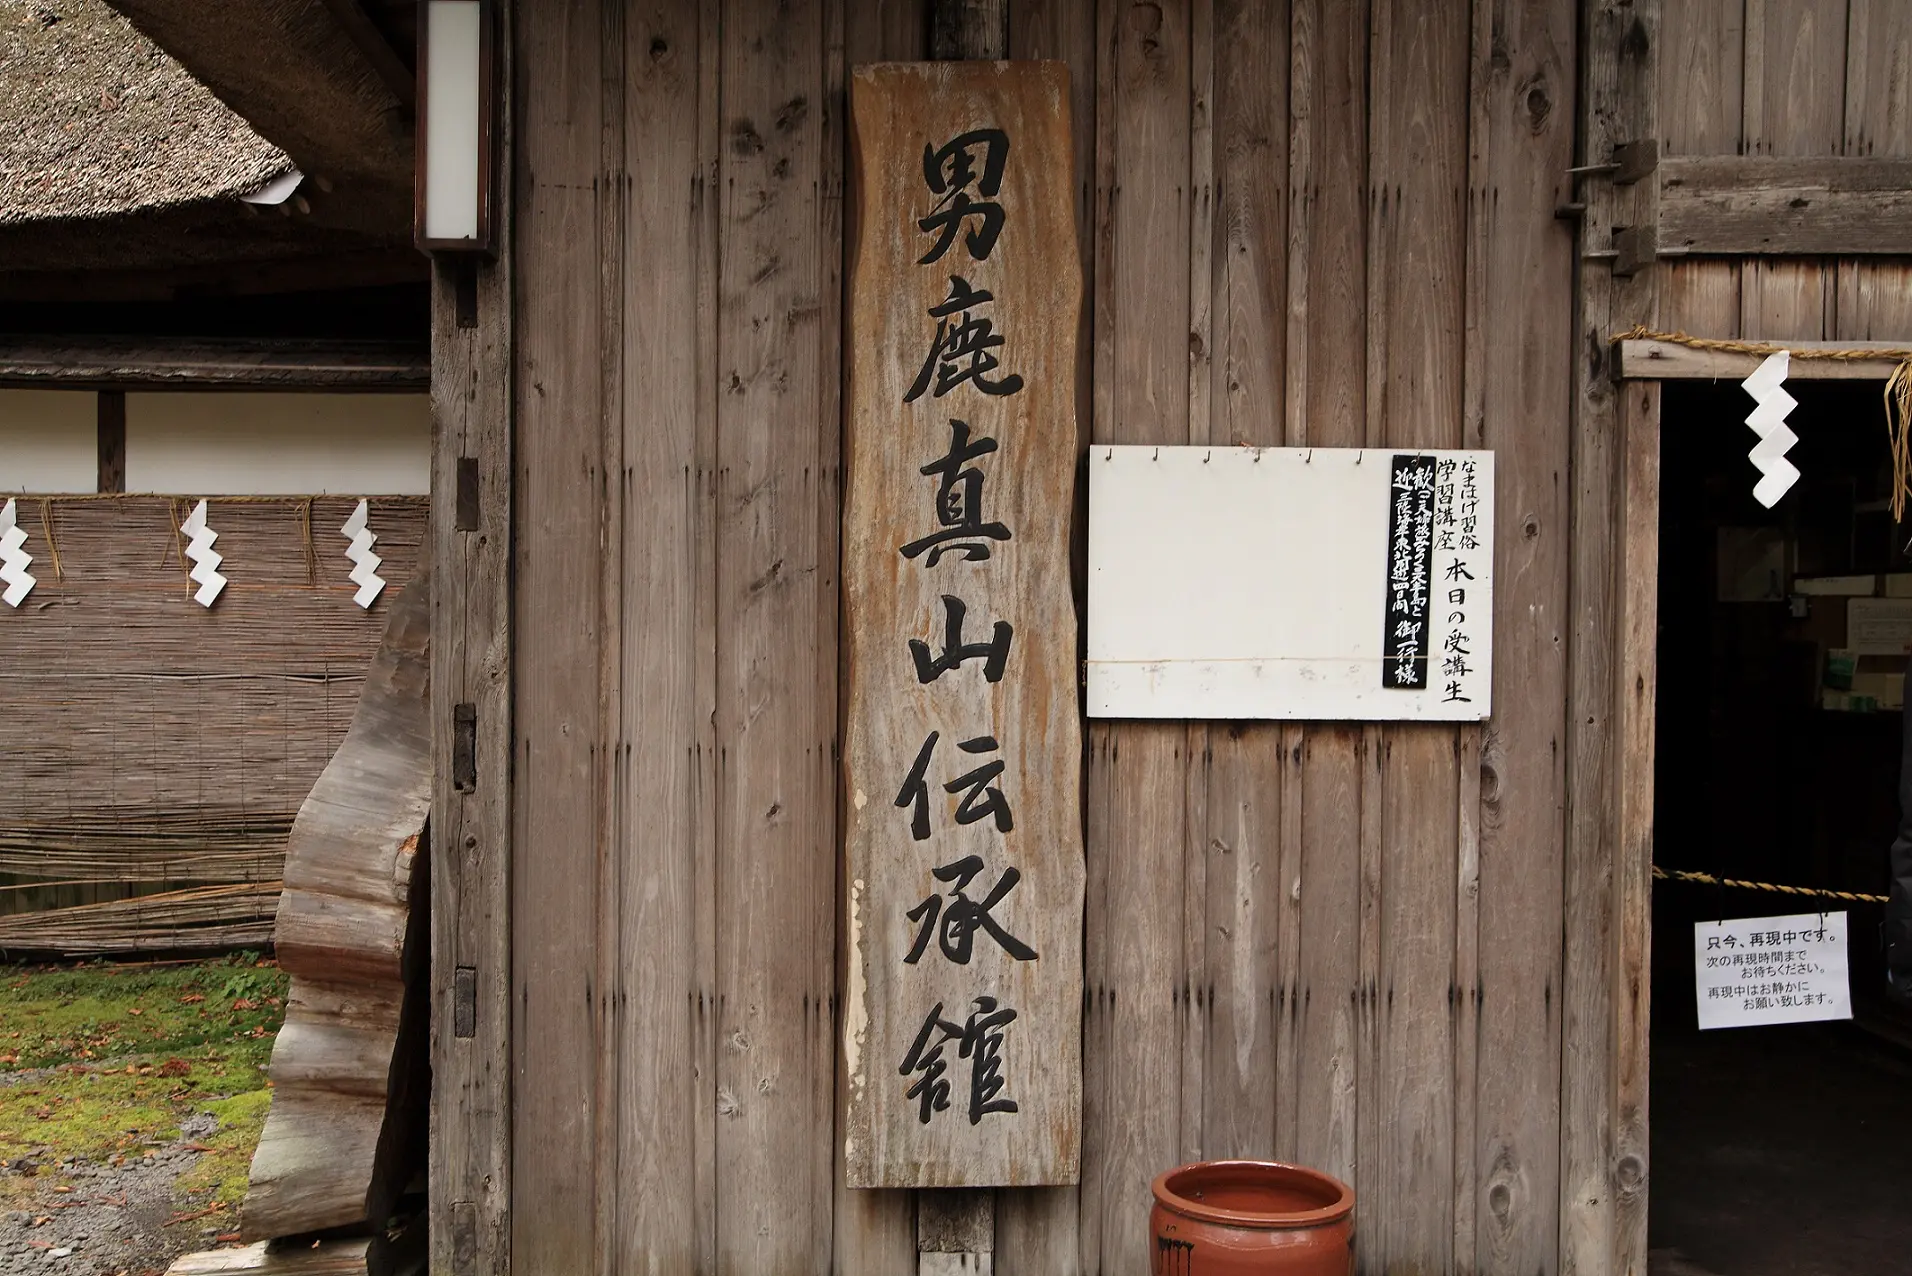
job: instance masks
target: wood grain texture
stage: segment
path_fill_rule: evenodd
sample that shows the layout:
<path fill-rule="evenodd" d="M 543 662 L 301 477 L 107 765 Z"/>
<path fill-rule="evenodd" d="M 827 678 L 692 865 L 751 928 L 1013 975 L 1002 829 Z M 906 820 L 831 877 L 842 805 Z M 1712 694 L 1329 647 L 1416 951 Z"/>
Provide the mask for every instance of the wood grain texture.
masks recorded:
<path fill-rule="evenodd" d="M 315 1246 L 302 1244 L 275 1250 L 264 1241 L 234 1249 L 226 1249 L 183 1255 L 167 1269 L 167 1276 L 223 1276 L 228 1273 L 250 1273 L 256 1276 L 369 1276 L 382 1270 L 373 1263 L 374 1242 L 362 1238 L 322 1242 Z"/>
<path fill-rule="evenodd" d="M 1192 339 L 1190 443 L 1280 445 L 1286 432 L 1287 205 L 1288 5 L 1220 0 L 1197 28 L 1209 51 L 1196 61 L 1210 82 L 1194 104 L 1196 135 L 1209 156 L 1207 189 L 1195 186 L 1196 205 L 1207 217 L 1206 235 L 1197 235 L 1191 286 L 1197 314 L 1208 316 L 1200 350 Z M 1190 964 L 1198 1031 L 1190 1034 L 1201 1055 L 1195 1150 L 1201 1158 L 1274 1156 L 1282 1112 L 1277 997 L 1282 943 L 1294 937 L 1294 915 L 1283 906 L 1282 855 L 1294 849 L 1284 761 L 1294 729 L 1270 724 L 1218 724 L 1190 729 L 1202 738 L 1202 766 L 1191 770 L 1191 783 L 1201 785 L 1200 806 L 1190 801 L 1189 858 L 1203 867 L 1201 879 L 1191 878 Z"/>
<path fill-rule="evenodd" d="M 1366 364 L 1367 18 L 1362 6 L 1294 0 L 1290 17 L 1289 194 L 1286 442 L 1291 446 L 1360 446 L 1367 441 L 1366 378 L 1352 373 Z M 1295 1057 L 1293 1156 L 1365 1190 L 1368 1181 L 1357 1156 L 1357 1112 L 1366 1000 L 1362 995 L 1364 892 L 1364 728 L 1321 724 L 1285 744 L 1296 799 L 1284 809 L 1298 844 L 1284 848 L 1279 888 L 1294 934 L 1295 970 L 1287 992 L 1280 1032 L 1292 1040 Z"/>
<path fill-rule="evenodd" d="M 425 390 L 430 384 L 429 352 L 411 344 L 387 342 L 224 338 L 159 341 L 104 337 L 57 338 L 10 336 L 0 341 L 0 387 L 56 387 L 62 389 L 217 389 L 357 391 L 382 392 Z"/>
<path fill-rule="evenodd" d="M 432 912 L 430 1239 L 432 1271 L 452 1271 L 455 1232 L 469 1226 L 460 1249 L 473 1276 L 494 1276 L 509 1269 L 507 1222 L 510 1210 L 511 1044 L 510 912 L 513 730 L 511 717 L 512 409 L 512 199 L 500 200 L 499 256 L 476 269 L 477 324 L 462 328 L 457 317 L 458 268 L 435 266 L 431 286 L 433 361 L 433 579 L 431 695 L 433 740 L 432 877 L 436 896 Z M 473 706 L 475 783 L 467 792 L 453 784 L 454 706 Z M 469 971 L 473 992 L 471 1036 L 453 1033 L 458 971 Z M 476 519 L 458 517 L 460 465 L 475 478 Z M 513 66 L 512 11 L 506 6 L 500 24 L 502 66 Z M 500 162 L 510 175 L 516 141 L 505 129 Z M 500 76 L 504 103 L 513 101 L 512 75 Z"/>
<path fill-rule="evenodd" d="M 1839 255 L 1912 253 L 1912 234 L 1905 230 L 1912 207 L 1912 159 L 1748 157 L 1718 156 L 1664 159 L 1659 167 L 1661 252 L 1724 255 Z"/>
<path fill-rule="evenodd" d="M 1078 1171 L 1081 857 L 1073 762 L 1079 752 L 1066 520 L 1074 474 L 1075 250 L 1070 190 L 1041 180 L 1068 171 L 1071 146 L 1065 69 L 1059 65 L 945 64 L 862 68 L 852 82 L 858 224 L 850 297 L 850 479 L 845 512 L 845 615 L 850 687 L 845 763 L 852 942 L 857 950 L 846 995 L 846 1060 L 852 1083 L 847 1152 L 855 1186 L 1032 1185 L 1073 1181 Z M 917 264 L 933 243 L 912 224 L 923 212 L 923 150 L 980 127 L 1005 131 L 1001 236 L 981 261 L 959 241 L 935 267 Z M 1003 1096 L 1018 1104 L 1015 1112 L 970 1113 L 966 1065 L 950 1064 L 950 1113 L 920 1120 L 919 1102 L 905 1095 L 923 1076 L 901 1068 L 933 1007 L 958 1024 L 987 997 L 1017 1013 L 1001 1039 Z M 991 396 L 964 382 L 942 396 L 939 383 L 909 403 L 937 326 L 928 318 L 959 279 L 993 295 L 968 312 L 1004 336 L 999 377 L 1020 376 L 1021 389 Z M 977 524 L 996 523 L 1009 534 L 984 544 L 987 561 L 969 561 L 964 550 L 903 549 L 937 530 L 936 485 L 922 470 L 955 447 L 958 412 L 969 443 L 996 442 L 989 455 L 962 461 L 981 477 L 960 497 Z M 960 965 L 923 919 L 922 900 L 953 908 L 954 890 L 927 873 L 970 856 L 982 861 L 966 898 L 990 897 L 1011 867 L 1020 874 L 990 915 L 1034 957 L 1019 959 L 983 930 Z M 959 775 L 999 760 L 1007 766 L 988 781 L 1014 815 L 961 823 Z M 939 672 L 933 661 L 947 660 L 952 597 L 966 608 L 962 644 L 998 644 L 993 683 L 982 654 Z M 924 801 L 898 797 L 929 747 Z M 999 743 L 965 758 L 954 746 L 980 736 Z"/>
<path fill-rule="evenodd" d="M 1078 332 L 1075 449 L 1079 457 L 1091 434 L 1095 398 L 1093 394 L 1096 232 L 1101 204 L 1097 199 L 1098 16 L 1095 0 L 1018 0 L 1012 11 L 1010 54 L 1011 58 L 1061 61 L 1068 66 L 1074 127 L 1075 224 L 1084 295 Z M 994 1264 L 1000 1276 L 1076 1271 L 1080 1265 L 1082 1219 L 1080 1186 L 999 1190 L 998 1194 Z M 1078 484 L 1072 532 L 1072 562 L 1079 617 L 1086 564 L 1086 484 Z M 1084 1070 L 1085 1107 L 1089 1082 L 1090 998 L 1084 997 Z M 1077 773 L 1086 774 L 1086 748 Z"/>
<path fill-rule="evenodd" d="M 511 926 L 512 1097 L 510 1267 L 520 1271 L 592 1271 L 599 1264 L 598 1182 L 612 1168 L 599 1145 L 599 1061 L 602 1056 L 600 946 L 615 939 L 599 933 L 607 756 L 601 719 L 602 548 L 608 477 L 603 466 L 604 376 L 601 218 L 612 195 L 603 182 L 603 31 L 597 6 L 516 15 L 519 68 L 514 254 L 513 650 L 515 755 L 510 769 L 513 855 Z"/>
<path fill-rule="evenodd" d="M 407 990 L 426 981 L 426 873 L 417 866 L 433 791 L 430 703 L 431 576 L 426 571 L 391 603 L 385 637 L 371 665 L 350 731 L 306 798 L 292 827 L 274 941 L 280 966 L 292 977 L 284 1029 L 273 1045 L 273 1100 L 253 1160 L 241 1221 L 247 1240 L 262 1239 L 383 1220 L 414 1169 L 415 1078 L 424 1076 L 426 1003 Z"/>
<path fill-rule="evenodd" d="M 1187 728 L 1177 723 L 1092 723 L 1088 788 L 1091 895 L 1087 970 L 1093 1027 L 1087 1048 L 1100 1054 L 1084 1085 L 1096 1088 L 1085 1100 L 1082 1264 L 1090 1270 L 1139 1271 L 1146 1260 L 1149 1185 L 1155 1174 L 1177 1162 L 1182 1140 L 1180 979 L 1184 965 Z M 1095 442 L 1184 443 L 1188 438 L 1191 68 L 1189 8 L 1173 3 L 1105 6 L 1098 85 L 1098 197 L 1107 219 L 1098 227 Z"/>
<path fill-rule="evenodd" d="M 837 1142 L 835 1245 L 836 1268 L 846 1276 L 885 1276 L 910 1271 L 918 1262 L 918 1199 L 921 1194 L 912 1191 L 850 1188 L 843 1139 Z M 860 6 L 856 19 L 845 21 L 845 61 L 852 68 L 870 63 L 921 58 L 929 46 L 927 5 L 898 0 L 881 0 L 873 6 Z M 839 923 L 836 979 L 839 991 L 848 985 L 848 964 L 855 959 L 842 918 L 842 901 L 848 900 L 849 864 L 844 855 L 838 875 Z M 837 1068 L 837 1111 L 848 1111 L 850 1079 L 845 1069 Z M 843 288 L 836 331 L 846 328 L 849 299 L 847 286 Z M 840 702 L 848 682 L 842 668 L 846 653 L 840 640 L 838 646 Z M 843 793 L 837 793 L 838 821 L 847 827 Z M 845 234 L 854 233 L 854 214 L 845 211 Z M 844 1008 L 839 994 L 837 1028 L 841 1038 Z M 848 348 L 840 351 L 840 366 L 847 371 Z M 845 719 L 845 709 L 839 708 L 839 724 Z M 1024 1193 L 1010 1192 L 1001 1195 L 1015 1197 Z"/>
<path fill-rule="evenodd" d="M 1746 156 L 1825 157 L 1840 153 L 1844 124 L 1847 0 L 1747 0 L 1742 148 Z M 1827 336 L 1833 274 L 1824 262 L 1759 260 L 1742 262 L 1740 335 L 1752 339 L 1818 339 Z"/>
<path fill-rule="evenodd" d="M 1844 152 L 1848 156 L 1905 158 L 1912 155 L 1912 7 L 1878 0 L 1851 0 L 1848 20 Z M 1837 265 L 1835 312 L 1831 337 L 1840 340 L 1912 338 L 1912 272 L 1901 262 L 1843 261 Z"/>
<path fill-rule="evenodd" d="M 711 884 L 715 841 L 712 673 L 716 569 L 713 551 L 714 313 L 707 291 L 716 251 L 708 177 L 716 156 L 716 86 L 705 53 L 716 45 L 697 6 L 679 3 L 626 13 L 621 166 L 629 175 L 619 252 L 629 261 L 671 261 L 677 270 L 628 270 L 624 280 L 618 357 L 629 386 L 617 418 L 621 459 L 615 495 L 622 512 L 612 559 L 617 565 L 615 629 L 620 684 L 614 712 L 611 833 L 616 850 L 615 1066 L 617 1199 L 609 1226 L 610 1269 L 682 1274 L 708 1269 L 714 1242 L 714 1127 Z"/>
<path fill-rule="evenodd" d="M 830 1262 L 833 1148 L 818 1132 L 834 1130 L 835 802 L 836 543 L 824 530 L 834 519 L 840 439 L 833 390 L 837 352 L 824 349 L 823 306 L 836 306 L 840 242 L 823 183 L 834 102 L 825 98 L 826 10 L 751 0 L 726 10 L 719 58 L 721 139 L 718 170 L 717 363 L 716 859 L 716 1266 L 719 1271 L 826 1270 Z"/>
<path fill-rule="evenodd" d="M 1745 11 L 1743 3 L 1677 4 L 1665 13 L 1657 90 L 1663 134 L 1662 157 L 1738 155 L 1742 134 L 1745 57 Z M 1663 260 L 1659 263 L 1661 308 L 1664 320 L 1675 329 L 1712 336 L 1730 336 L 1738 333 L 1740 262 L 1729 260 Z"/>
<path fill-rule="evenodd" d="M 1656 321 L 1657 285 L 1653 270 L 1625 279 L 1583 259 L 1611 247 L 1613 226 L 1655 225 L 1657 206 L 1650 182 L 1621 187 L 1599 182 L 1590 188 L 1578 246 L 1582 257 L 1574 308 L 1570 536 L 1568 553 L 1566 790 L 1568 797 L 1563 885 L 1565 934 L 1562 1002 L 1560 1270 L 1574 1275 L 1643 1272 L 1647 1252 L 1630 1197 L 1623 1218 L 1618 1170 L 1623 1156 L 1639 1156 L 1634 1168 L 1643 1174 L 1645 1147 L 1617 1145 L 1616 978 L 1620 952 L 1647 939 L 1616 929 L 1613 860 L 1616 800 L 1617 586 L 1620 438 L 1607 335 L 1617 326 Z M 1657 136 L 1661 5 L 1598 0 L 1584 17 L 1580 57 L 1581 164 L 1632 138 Z"/>
<path fill-rule="evenodd" d="M 1677 343 L 1644 339 L 1629 339 L 1615 344 L 1616 377 L 1627 380 L 1740 380 L 1751 374 L 1765 358 L 1765 354 L 1698 349 Z M 1884 380 L 1901 362 L 1888 352 L 1912 348 L 1912 342 L 1854 339 L 1827 341 L 1786 342 L 1786 347 L 1796 353 L 1818 349 L 1861 351 L 1871 345 L 1882 352 L 1879 358 L 1833 359 L 1797 358 L 1789 364 L 1788 380 Z M 1863 331 L 1870 328 L 1870 307 L 1854 324 Z M 1888 330 L 1905 328 L 1886 320 L 1884 326 Z"/>
<path fill-rule="evenodd" d="M 1491 5 L 1491 28 L 1476 28 L 1473 79 L 1479 132 L 1470 148 L 1468 379 L 1470 430 L 1462 445 L 1494 449 L 1501 521 L 1496 548 L 1495 668 L 1499 685 L 1494 716 L 1476 742 L 1462 732 L 1457 1045 L 1465 1052 L 1472 1037 L 1474 1073 L 1457 1063 L 1458 1103 L 1473 1102 L 1471 1138 L 1455 1154 L 1472 1169 L 1457 1173 L 1457 1216 L 1473 1218 L 1472 1237 L 1459 1225 L 1455 1270 L 1510 1274 L 1554 1271 L 1560 1238 L 1561 1005 L 1567 669 L 1567 611 L 1573 266 L 1571 235 L 1549 215 L 1566 191 L 1533 179 L 1535 174 L 1561 174 L 1572 162 L 1575 4 Z"/>
<path fill-rule="evenodd" d="M 1660 385 L 1652 382 L 1626 385 L 1619 395 L 1623 453 L 1619 561 L 1621 579 L 1616 723 L 1619 749 L 1614 921 L 1620 940 L 1614 969 L 1615 1149 L 1614 1173 L 1616 1216 L 1614 1270 L 1631 1276 L 1645 1270 L 1648 1199 L 1647 1175 L 1652 917 L 1653 808 L 1658 579 Z"/>
<path fill-rule="evenodd" d="M 1378 1072 L 1363 1081 L 1363 1101 L 1380 1105 L 1379 1163 L 1367 1183 L 1364 1264 L 1380 1269 L 1449 1261 L 1453 1250 L 1454 1022 L 1457 736 L 1453 727 L 1388 726 L 1381 729 L 1381 879 L 1378 983 Z M 1371 17 L 1369 427 L 1385 446 L 1458 447 L 1462 429 L 1466 137 L 1469 28 L 1433 5 L 1377 6 Z"/>

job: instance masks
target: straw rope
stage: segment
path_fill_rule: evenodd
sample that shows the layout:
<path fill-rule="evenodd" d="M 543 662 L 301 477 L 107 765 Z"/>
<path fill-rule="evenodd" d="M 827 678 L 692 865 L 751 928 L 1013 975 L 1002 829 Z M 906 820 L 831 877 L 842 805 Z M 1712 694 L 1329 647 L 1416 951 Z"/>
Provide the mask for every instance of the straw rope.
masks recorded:
<path fill-rule="evenodd" d="M 1894 478 L 1891 506 L 1895 523 L 1903 523 L 1907 499 L 1912 496 L 1912 348 L 1819 347 L 1796 349 L 1780 343 L 1697 337 L 1678 331 L 1661 331 L 1638 324 L 1611 339 L 1615 343 L 1626 340 L 1652 340 L 1708 351 L 1765 356 L 1786 352 L 1791 359 L 1848 362 L 1893 359 L 1899 364 L 1885 383 L 1883 398 L 1887 423 L 1888 449 L 1893 460 Z"/>
<path fill-rule="evenodd" d="M 1699 884 L 1811 897 L 1827 898 L 1856 903 L 1887 903 L 1889 896 L 1816 888 L 1812 888 L 1717 877 L 1708 873 L 1680 870 L 1668 870 L 1656 865 L 1652 869 L 1655 879 L 1668 879 Z"/>

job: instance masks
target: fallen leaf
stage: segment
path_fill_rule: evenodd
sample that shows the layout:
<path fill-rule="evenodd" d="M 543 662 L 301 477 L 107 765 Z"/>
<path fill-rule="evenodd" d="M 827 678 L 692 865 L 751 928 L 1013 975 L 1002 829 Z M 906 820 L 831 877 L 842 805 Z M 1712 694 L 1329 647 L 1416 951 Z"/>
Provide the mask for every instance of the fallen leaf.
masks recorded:
<path fill-rule="evenodd" d="M 203 994 L 190 994 L 180 998 L 181 1004 L 196 1004 L 204 1002 L 205 998 Z"/>

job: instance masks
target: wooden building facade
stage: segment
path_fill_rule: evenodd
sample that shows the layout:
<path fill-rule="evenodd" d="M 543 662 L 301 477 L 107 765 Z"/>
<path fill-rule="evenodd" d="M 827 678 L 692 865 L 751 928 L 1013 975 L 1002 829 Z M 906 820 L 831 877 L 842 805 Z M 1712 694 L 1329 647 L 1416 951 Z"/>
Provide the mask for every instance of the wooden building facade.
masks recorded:
<path fill-rule="evenodd" d="M 1494 448 L 1498 475 L 1495 714 L 1484 726 L 1089 722 L 1084 732 L 1086 871 L 1081 1185 L 996 1193 L 992 1247 L 999 1275 L 1143 1272 L 1150 1178 L 1180 1161 L 1241 1155 L 1299 1159 L 1354 1184 L 1362 1273 L 1645 1273 L 1657 381 L 1617 379 L 1611 337 L 1637 324 L 1782 340 L 1912 339 L 1912 289 L 1885 233 L 1835 217 L 1853 161 L 1905 188 L 1912 10 L 1875 0 L 1013 0 L 1009 56 L 1066 62 L 1072 82 L 1084 317 L 1079 443 Z M 505 222 L 495 261 L 439 260 L 433 312 L 436 795 L 433 1271 L 464 1273 L 897 1273 L 917 1270 L 916 1195 L 844 1186 L 839 1016 L 845 964 L 838 776 L 846 83 L 852 65 L 927 55 L 924 6 L 912 0 L 584 0 L 562 5 L 506 5 Z M 1809 186 L 1834 210 L 1792 239 L 1736 242 L 1721 191 L 1790 208 Z"/>

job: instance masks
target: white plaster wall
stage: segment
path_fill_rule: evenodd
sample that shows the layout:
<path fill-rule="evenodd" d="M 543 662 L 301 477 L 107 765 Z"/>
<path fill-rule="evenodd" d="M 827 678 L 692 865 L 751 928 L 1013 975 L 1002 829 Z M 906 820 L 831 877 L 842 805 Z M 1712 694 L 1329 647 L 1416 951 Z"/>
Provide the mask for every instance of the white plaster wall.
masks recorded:
<path fill-rule="evenodd" d="M 426 394 L 375 394 L 151 392 L 127 394 L 126 490 L 192 495 L 249 494 L 326 494 L 373 495 L 428 494 L 430 477 L 430 405 Z"/>
<path fill-rule="evenodd" d="M 91 493 L 97 488 L 97 395 L 83 391 L 0 389 L 0 493 Z"/>

